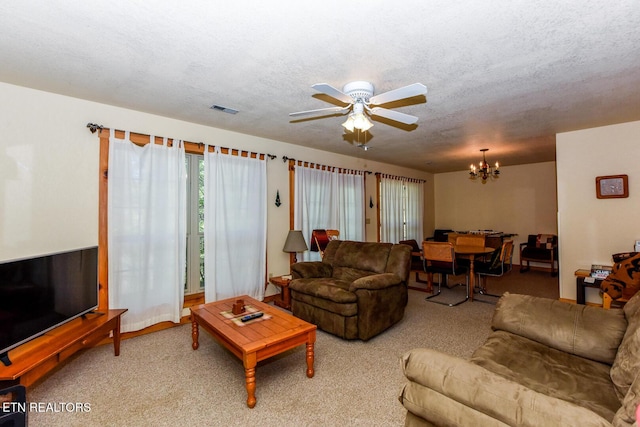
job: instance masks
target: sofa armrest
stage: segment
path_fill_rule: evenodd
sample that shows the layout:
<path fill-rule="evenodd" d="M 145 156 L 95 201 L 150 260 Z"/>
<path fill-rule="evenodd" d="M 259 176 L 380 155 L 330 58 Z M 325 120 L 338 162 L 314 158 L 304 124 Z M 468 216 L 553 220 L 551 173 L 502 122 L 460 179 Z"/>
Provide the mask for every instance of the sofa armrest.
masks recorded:
<path fill-rule="evenodd" d="M 291 265 L 292 279 L 307 278 L 326 278 L 332 276 L 333 269 L 330 264 L 319 261 L 309 261 L 305 262 L 299 262 Z"/>
<path fill-rule="evenodd" d="M 418 348 L 408 352 L 401 358 L 403 373 L 410 382 L 406 384 L 399 398 L 404 407 L 414 414 L 436 425 L 470 425 L 489 424 L 491 419 L 499 421 L 507 425 L 529 426 L 552 425 L 575 425 L 578 419 L 581 426 L 598 426 L 611 425 L 608 421 L 587 409 L 553 397 L 539 393 L 487 370 L 466 360 L 442 353 L 432 349 Z"/>
<path fill-rule="evenodd" d="M 362 277 L 352 282 L 348 291 L 355 292 L 360 289 L 375 290 L 388 288 L 402 283 L 402 279 L 393 273 L 381 273 Z"/>
<path fill-rule="evenodd" d="M 491 326 L 493 330 L 502 330 L 516 334 L 568 353 L 605 363 L 612 364 L 627 327 L 627 322 L 622 310 L 607 310 L 597 307 L 565 303 L 558 300 L 506 293 L 496 304 Z"/>

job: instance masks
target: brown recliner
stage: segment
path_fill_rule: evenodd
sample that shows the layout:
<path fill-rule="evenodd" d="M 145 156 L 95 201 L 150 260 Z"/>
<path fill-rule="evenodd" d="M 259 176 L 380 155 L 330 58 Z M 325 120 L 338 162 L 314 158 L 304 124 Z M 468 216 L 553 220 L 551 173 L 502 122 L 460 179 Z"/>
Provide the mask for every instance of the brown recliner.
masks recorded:
<path fill-rule="evenodd" d="M 399 244 L 334 240 L 328 244 L 322 261 L 302 262 L 291 265 L 292 279 L 289 285 L 291 293 L 293 315 L 316 325 L 322 330 L 345 339 L 356 339 L 367 340 L 379 334 L 402 319 L 408 298 L 407 282 L 410 270 L 411 250 L 408 246 Z"/>

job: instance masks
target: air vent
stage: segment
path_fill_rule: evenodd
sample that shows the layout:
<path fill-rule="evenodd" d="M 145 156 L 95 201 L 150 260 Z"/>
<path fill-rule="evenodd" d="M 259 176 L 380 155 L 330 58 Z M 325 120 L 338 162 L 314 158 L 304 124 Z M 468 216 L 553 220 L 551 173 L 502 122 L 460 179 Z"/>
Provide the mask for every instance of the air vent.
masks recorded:
<path fill-rule="evenodd" d="M 210 107 L 211 109 L 221 111 L 230 114 L 234 114 L 238 113 L 238 110 L 237 110 L 219 105 L 218 105 L 215 104 Z"/>

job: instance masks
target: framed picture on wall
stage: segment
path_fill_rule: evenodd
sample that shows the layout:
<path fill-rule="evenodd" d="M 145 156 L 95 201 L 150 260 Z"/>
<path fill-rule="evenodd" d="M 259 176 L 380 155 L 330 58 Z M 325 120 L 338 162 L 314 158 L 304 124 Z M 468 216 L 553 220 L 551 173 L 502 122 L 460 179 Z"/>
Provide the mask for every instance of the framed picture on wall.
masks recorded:
<path fill-rule="evenodd" d="M 613 198 L 625 198 L 629 196 L 628 183 L 628 175 L 612 175 L 610 176 L 602 176 L 596 177 L 596 194 L 598 199 Z"/>

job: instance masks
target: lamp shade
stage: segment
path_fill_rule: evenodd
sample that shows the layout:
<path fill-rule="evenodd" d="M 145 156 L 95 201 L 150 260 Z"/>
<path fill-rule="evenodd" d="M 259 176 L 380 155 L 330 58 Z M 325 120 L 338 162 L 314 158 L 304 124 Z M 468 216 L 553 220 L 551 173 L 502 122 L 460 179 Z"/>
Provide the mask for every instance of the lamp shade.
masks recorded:
<path fill-rule="evenodd" d="M 308 247 L 302 233 L 302 231 L 298 230 L 289 230 L 283 249 L 284 252 L 294 253 L 297 252 L 303 252 L 309 249 Z"/>

